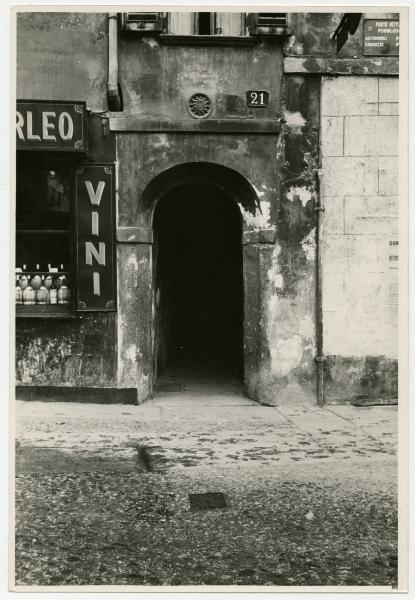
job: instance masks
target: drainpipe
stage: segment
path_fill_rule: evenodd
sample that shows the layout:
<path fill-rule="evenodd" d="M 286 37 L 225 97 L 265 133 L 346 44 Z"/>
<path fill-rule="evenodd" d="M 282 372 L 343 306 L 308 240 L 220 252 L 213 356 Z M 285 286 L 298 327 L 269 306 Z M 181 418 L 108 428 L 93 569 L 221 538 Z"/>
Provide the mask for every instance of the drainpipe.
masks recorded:
<path fill-rule="evenodd" d="M 108 107 L 110 111 L 122 111 L 122 104 L 119 92 L 118 79 L 118 30 L 117 13 L 109 13 L 109 27 L 108 50 L 108 80 L 107 84 L 108 100 Z"/>
<path fill-rule="evenodd" d="M 322 250 L 322 220 L 324 209 L 322 197 L 321 174 L 322 174 L 321 153 L 321 135 L 319 130 L 319 167 L 316 174 L 316 187 L 317 197 L 315 211 L 316 209 L 316 354 L 315 359 L 317 367 L 317 405 L 322 406 L 325 404 L 324 393 L 324 363 L 326 359 L 324 355 L 323 346 L 323 318 L 322 295 L 323 273 Z M 321 107 L 322 78 L 320 81 L 320 105 Z"/>

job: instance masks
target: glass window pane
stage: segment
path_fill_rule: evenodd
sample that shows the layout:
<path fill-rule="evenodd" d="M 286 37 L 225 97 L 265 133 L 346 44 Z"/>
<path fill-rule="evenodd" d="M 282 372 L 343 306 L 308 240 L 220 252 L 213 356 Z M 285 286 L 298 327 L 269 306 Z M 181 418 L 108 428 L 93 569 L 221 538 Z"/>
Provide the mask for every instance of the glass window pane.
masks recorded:
<path fill-rule="evenodd" d="M 16 201 L 17 229 L 61 229 L 68 230 L 70 226 L 70 212 L 71 178 L 57 170 L 25 166 L 17 168 L 16 191 Z"/>
<path fill-rule="evenodd" d="M 20 268 L 25 271 L 34 272 L 39 264 L 39 271 L 44 272 L 48 272 L 50 268 L 67 271 L 70 263 L 70 248 L 71 244 L 70 235 L 65 233 L 23 233 L 17 233 L 16 240 L 16 267 Z"/>
<path fill-rule="evenodd" d="M 194 33 L 194 13 L 190 12 L 169 12 L 168 15 L 168 32 L 172 34 L 190 35 Z"/>
<path fill-rule="evenodd" d="M 220 35 L 231 36 L 238 36 L 245 35 L 244 13 L 233 13 L 217 12 L 216 15 L 216 33 Z"/>

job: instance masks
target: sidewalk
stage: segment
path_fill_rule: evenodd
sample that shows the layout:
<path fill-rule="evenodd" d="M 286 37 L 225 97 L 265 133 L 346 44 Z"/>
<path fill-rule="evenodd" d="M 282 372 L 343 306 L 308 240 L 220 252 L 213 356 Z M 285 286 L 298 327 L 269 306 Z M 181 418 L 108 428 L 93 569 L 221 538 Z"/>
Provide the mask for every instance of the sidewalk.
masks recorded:
<path fill-rule="evenodd" d="M 395 455 L 397 447 L 397 407 L 379 407 L 357 408 L 348 406 L 306 407 L 266 407 L 241 396 L 232 395 L 186 396 L 180 393 L 160 393 L 157 398 L 138 406 L 27 402 L 17 402 L 17 438 L 22 447 L 45 448 L 68 452 L 75 456 L 91 458 L 95 455 L 110 460 L 135 461 L 137 456 L 135 446 L 149 447 L 158 457 L 156 462 L 168 463 L 169 469 L 190 466 L 189 461 L 198 467 L 235 466 L 241 463 L 286 464 L 301 461 L 358 459 L 364 457 L 374 461 Z"/>
<path fill-rule="evenodd" d="M 348 406 L 306 407 L 264 407 L 235 393 L 226 394 L 190 390 L 186 393 L 164 392 L 141 406 L 17 402 L 17 583 L 36 585 L 116 584 L 123 585 L 389 585 L 396 583 L 396 491 L 397 407 L 356 408 Z M 213 510 L 192 510 L 188 494 L 215 492 L 224 494 L 227 507 Z"/>

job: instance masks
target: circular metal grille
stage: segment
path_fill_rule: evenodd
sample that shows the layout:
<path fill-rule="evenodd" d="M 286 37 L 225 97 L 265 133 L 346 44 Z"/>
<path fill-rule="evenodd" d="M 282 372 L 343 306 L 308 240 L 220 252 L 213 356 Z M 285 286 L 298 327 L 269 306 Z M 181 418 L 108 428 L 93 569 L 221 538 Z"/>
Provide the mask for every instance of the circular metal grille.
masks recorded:
<path fill-rule="evenodd" d="M 210 98 L 206 95 L 202 93 L 198 93 L 191 96 L 188 103 L 189 110 L 192 115 L 198 118 L 202 118 L 207 116 L 210 112 L 211 108 L 211 102 Z"/>

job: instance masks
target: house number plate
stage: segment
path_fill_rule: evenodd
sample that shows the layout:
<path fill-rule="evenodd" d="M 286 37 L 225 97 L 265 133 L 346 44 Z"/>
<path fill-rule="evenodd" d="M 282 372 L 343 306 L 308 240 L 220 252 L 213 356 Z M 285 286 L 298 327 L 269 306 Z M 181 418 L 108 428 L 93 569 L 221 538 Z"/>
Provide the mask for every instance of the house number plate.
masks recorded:
<path fill-rule="evenodd" d="M 246 92 L 247 105 L 250 107 L 267 107 L 269 99 L 269 92 L 262 90 L 251 90 Z"/>

